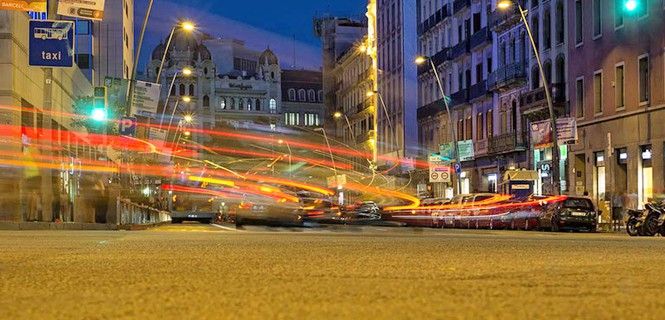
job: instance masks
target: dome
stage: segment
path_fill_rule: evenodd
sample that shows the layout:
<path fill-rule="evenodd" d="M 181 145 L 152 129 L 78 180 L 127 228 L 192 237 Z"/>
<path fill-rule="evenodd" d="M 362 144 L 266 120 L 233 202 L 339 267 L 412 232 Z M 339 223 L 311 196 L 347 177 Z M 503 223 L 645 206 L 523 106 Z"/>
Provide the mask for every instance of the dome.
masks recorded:
<path fill-rule="evenodd" d="M 155 47 L 152 53 L 152 57 L 151 55 L 152 60 L 161 60 L 163 57 L 165 49 L 165 45 L 163 42 L 159 42 L 161 43 Z"/>
<path fill-rule="evenodd" d="M 263 65 L 264 64 L 273 65 L 277 65 L 279 64 L 277 56 L 276 56 L 270 48 L 268 48 L 260 55 L 259 60 L 259 64 Z"/>
<path fill-rule="evenodd" d="M 212 60 L 211 54 L 209 50 L 205 45 L 201 44 L 200 44 L 194 53 L 194 59 L 200 59 L 201 61 L 208 60 Z"/>

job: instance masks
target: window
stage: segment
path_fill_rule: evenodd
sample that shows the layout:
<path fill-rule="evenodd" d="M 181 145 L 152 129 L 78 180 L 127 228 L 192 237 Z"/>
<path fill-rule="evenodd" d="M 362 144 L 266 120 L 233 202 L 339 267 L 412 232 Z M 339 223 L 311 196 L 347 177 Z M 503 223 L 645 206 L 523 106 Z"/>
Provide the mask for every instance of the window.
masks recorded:
<path fill-rule="evenodd" d="M 92 56 L 89 54 L 76 54 L 76 62 L 77 66 L 81 69 L 90 69 L 92 65 Z"/>
<path fill-rule="evenodd" d="M 540 30 L 539 20 L 537 16 L 532 19 L 532 23 L 531 25 L 533 38 L 537 48 L 540 50 L 541 47 L 539 42 L 540 38 L 539 39 L 540 34 L 539 30 Z"/>
<path fill-rule="evenodd" d="M 615 0 L 614 22 L 615 28 L 619 28 L 623 26 L 624 24 L 624 19 L 623 6 L 624 0 Z"/>
<path fill-rule="evenodd" d="M 539 67 L 533 67 L 531 73 L 531 86 L 532 90 L 538 89 L 540 85 L 540 74 L 538 68 Z"/>
<path fill-rule="evenodd" d="M 600 37 L 602 34 L 602 23 L 601 0 L 593 0 L 593 31 L 594 39 Z"/>
<path fill-rule="evenodd" d="M 639 79 L 638 77 L 639 85 L 639 92 L 640 104 L 649 102 L 650 91 L 649 93 L 650 88 L 649 85 L 650 85 L 649 62 L 649 57 L 645 55 L 640 57 L 638 61 Z"/>
<path fill-rule="evenodd" d="M 183 96 L 186 95 L 185 89 L 185 85 L 184 84 L 180 84 L 179 87 L 179 95 Z"/>
<path fill-rule="evenodd" d="M 579 77 L 576 81 L 576 87 L 575 104 L 578 118 L 584 118 L 584 79 Z"/>
<path fill-rule="evenodd" d="M 208 110 L 210 106 L 210 99 L 208 95 L 205 95 L 203 98 L 203 103 L 202 101 L 203 107 L 204 109 Z"/>
<path fill-rule="evenodd" d="M 300 124 L 299 114 L 297 113 L 284 113 L 284 120 L 286 125 L 292 126 L 296 126 Z"/>
<path fill-rule="evenodd" d="M 250 111 L 252 110 L 252 99 L 247 99 L 247 110 Z"/>
<path fill-rule="evenodd" d="M 304 118 L 304 125 L 307 126 L 319 126 L 319 115 L 317 114 L 309 113 L 305 113 Z"/>
<path fill-rule="evenodd" d="M 575 23 L 576 29 L 575 27 L 576 37 L 576 44 L 581 44 L 583 41 L 583 9 L 581 0 L 576 0 L 575 3 Z"/>
<path fill-rule="evenodd" d="M 298 100 L 301 101 L 306 101 L 306 91 L 304 89 L 300 89 L 298 92 Z"/>
<path fill-rule="evenodd" d="M 625 91 L 624 80 L 624 66 L 625 65 L 621 64 L 616 66 L 615 71 L 615 102 L 616 102 L 615 106 L 617 109 L 621 109 L 625 107 L 625 101 L 624 95 Z"/>
<path fill-rule="evenodd" d="M 493 137 L 493 110 L 488 110 L 487 113 L 485 120 L 486 122 L 486 129 L 487 137 L 489 138 Z"/>
<path fill-rule="evenodd" d="M 235 98 L 230 98 L 229 101 L 230 106 L 229 107 L 230 110 L 235 110 Z"/>
<path fill-rule="evenodd" d="M 483 140 L 484 138 L 484 120 L 483 118 L 484 114 L 483 113 L 479 113 L 477 114 L 476 123 L 476 140 Z"/>
<path fill-rule="evenodd" d="M 564 42 L 565 34 L 565 26 L 564 9 L 563 4 L 560 0 L 557 4 L 556 9 L 556 21 L 555 19 L 556 27 L 556 35 L 557 33 L 556 42 L 557 44 L 561 44 Z"/>
<path fill-rule="evenodd" d="M 193 84 L 190 84 L 189 87 L 189 94 L 190 96 L 194 96 L 194 94 L 195 88 Z"/>
<path fill-rule="evenodd" d="M 462 119 L 458 120 L 457 129 L 457 139 L 460 140 L 464 140 L 464 121 L 465 120 Z"/>
<path fill-rule="evenodd" d="M 543 13 L 543 39 L 544 43 L 543 44 L 544 49 L 550 49 L 551 47 L 551 14 L 549 10 L 545 10 Z"/>
<path fill-rule="evenodd" d="M 261 111 L 261 100 L 257 99 L 256 98 L 255 106 L 255 110 L 257 111 Z"/>
<path fill-rule="evenodd" d="M 222 98 L 220 104 L 220 108 L 223 110 L 227 109 L 226 108 L 226 102 L 225 98 Z"/>
<path fill-rule="evenodd" d="M 603 95 L 602 90 L 602 72 L 599 71 L 594 74 L 593 86 L 594 94 L 594 113 L 597 114 L 602 114 L 603 111 L 602 100 Z"/>
<path fill-rule="evenodd" d="M 91 33 L 91 21 L 87 20 L 76 20 L 75 23 L 75 31 L 77 35 L 90 35 Z"/>
<path fill-rule="evenodd" d="M 270 99 L 269 104 L 270 113 L 272 114 L 276 114 L 277 112 L 277 107 L 276 100 L 274 99 Z"/>
<path fill-rule="evenodd" d="M 473 131 L 472 117 L 470 116 L 466 118 L 465 129 L 465 140 L 471 140 L 473 137 Z"/>
<path fill-rule="evenodd" d="M 310 89 L 309 91 L 308 89 L 308 96 L 309 102 L 316 102 L 316 94 L 314 90 Z"/>
<path fill-rule="evenodd" d="M 319 90 L 318 93 L 318 102 L 323 102 L 323 90 Z"/>
<path fill-rule="evenodd" d="M 295 101 L 296 99 L 296 93 L 295 89 L 288 89 L 288 97 L 289 101 Z"/>

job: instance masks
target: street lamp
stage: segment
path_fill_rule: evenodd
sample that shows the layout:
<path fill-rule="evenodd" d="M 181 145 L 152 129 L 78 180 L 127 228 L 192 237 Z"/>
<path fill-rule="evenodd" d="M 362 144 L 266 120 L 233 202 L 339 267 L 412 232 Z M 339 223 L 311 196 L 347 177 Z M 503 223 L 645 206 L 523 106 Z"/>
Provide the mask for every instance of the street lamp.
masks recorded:
<path fill-rule="evenodd" d="M 550 89 L 537 46 L 531 30 L 530 26 L 526 17 L 527 11 L 523 9 L 519 2 L 511 0 L 500 0 L 497 4 L 497 8 L 505 10 L 516 4 L 522 20 L 525 26 L 539 69 L 541 80 L 543 84 L 549 112 L 552 138 L 552 160 L 553 164 L 552 173 L 552 182 L 555 195 L 561 194 L 559 185 L 560 179 L 559 169 L 560 163 L 560 152 L 558 144 L 558 138 L 556 118 Z M 635 2 L 634 0 L 628 0 L 625 4 L 628 9 L 628 2 Z M 636 7 L 636 3 L 632 5 Z"/>
<path fill-rule="evenodd" d="M 190 114 L 186 114 L 188 115 L 184 115 L 183 120 L 184 120 L 186 124 L 191 124 L 193 121 L 193 116 Z"/>
<path fill-rule="evenodd" d="M 439 74 L 435 65 L 431 58 L 423 56 L 420 56 L 415 59 L 415 63 L 421 65 L 429 61 L 430 64 L 435 76 L 439 90 L 447 112 L 448 124 L 452 133 L 453 141 L 453 146 L 455 154 L 455 159 L 457 164 L 460 168 L 460 171 L 462 165 L 460 160 L 459 151 L 457 132 L 454 127 L 450 110 L 447 97 L 446 97 L 442 83 Z M 462 193 L 461 182 L 461 178 L 460 174 L 457 174 L 457 181 L 458 193 L 461 194 Z"/>
<path fill-rule="evenodd" d="M 343 117 L 347 123 L 348 129 L 350 133 L 354 143 L 356 143 L 356 138 L 355 133 L 353 130 L 348 117 L 346 115 L 339 111 L 338 111 L 334 113 L 333 117 L 336 119 L 340 119 Z"/>
<path fill-rule="evenodd" d="M 187 103 L 191 102 L 191 97 L 189 96 L 183 96 L 182 99 L 183 102 Z"/>
<path fill-rule="evenodd" d="M 187 32 L 192 32 L 195 30 L 195 26 L 192 22 L 188 21 L 182 21 L 172 27 L 169 37 L 167 41 L 166 45 L 160 64 L 156 77 L 156 83 L 160 82 L 161 75 L 167 54 L 169 50 L 175 31 L 179 28 Z"/>

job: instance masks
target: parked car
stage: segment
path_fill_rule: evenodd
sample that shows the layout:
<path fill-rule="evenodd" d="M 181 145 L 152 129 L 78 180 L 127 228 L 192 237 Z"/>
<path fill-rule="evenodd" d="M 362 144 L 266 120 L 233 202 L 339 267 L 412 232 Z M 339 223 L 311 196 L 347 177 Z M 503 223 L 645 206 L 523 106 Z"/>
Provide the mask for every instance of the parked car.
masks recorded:
<path fill-rule="evenodd" d="M 597 230 L 598 219 L 599 213 L 590 199 L 585 197 L 567 197 L 563 201 L 557 202 L 550 205 L 545 208 L 545 212 L 541 216 L 539 220 L 540 227 L 544 229 L 548 229 L 555 232 L 562 230 L 584 230 L 594 232 Z"/>

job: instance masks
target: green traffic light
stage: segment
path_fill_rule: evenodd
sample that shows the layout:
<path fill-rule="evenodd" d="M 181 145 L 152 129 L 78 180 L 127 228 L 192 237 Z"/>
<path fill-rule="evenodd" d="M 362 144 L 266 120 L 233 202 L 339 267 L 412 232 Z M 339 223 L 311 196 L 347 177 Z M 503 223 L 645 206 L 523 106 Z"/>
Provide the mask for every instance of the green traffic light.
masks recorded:
<path fill-rule="evenodd" d="M 107 112 L 105 109 L 101 108 L 94 108 L 91 113 L 91 119 L 97 122 L 102 122 L 106 121 L 108 117 Z"/>
<path fill-rule="evenodd" d="M 638 6 L 638 1 L 636 0 L 627 0 L 625 1 L 624 2 L 624 7 L 627 11 L 631 12 L 636 10 Z"/>

